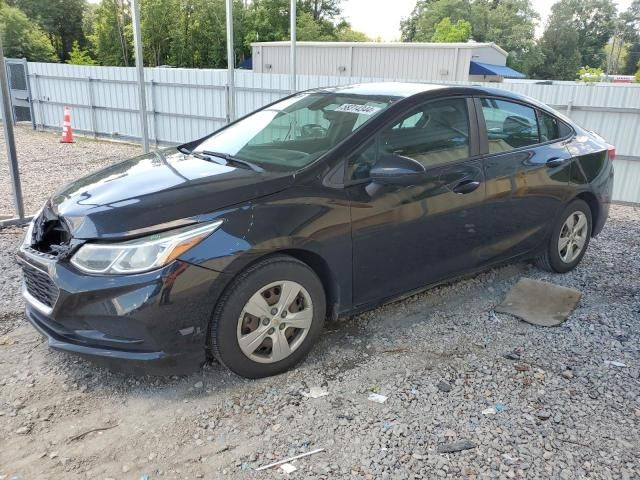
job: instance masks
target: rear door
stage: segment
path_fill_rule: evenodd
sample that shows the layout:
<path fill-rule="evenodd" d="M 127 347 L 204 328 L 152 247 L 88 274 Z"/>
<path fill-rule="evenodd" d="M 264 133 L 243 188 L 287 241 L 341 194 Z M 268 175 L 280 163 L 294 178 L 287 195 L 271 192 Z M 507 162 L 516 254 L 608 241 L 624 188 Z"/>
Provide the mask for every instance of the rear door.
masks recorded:
<path fill-rule="evenodd" d="M 501 98 L 479 97 L 476 101 L 476 110 L 479 115 L 479 129 L 481 149 L 485 154 L 483 161 L 486 189 L 487 221 L 494 233 L 488 240 L 482 253 L 483 259 L 488 263 L 512 257 L 539 248 L 548 237 L 553 220 L 567 199 L 571 164 L 571 156 L 566 146 L 572 131 L 562 122 L 549 114 L 526 103 Z"/>
<path fill-rule="evenodd" d="M 383 129 L 348 160 L 347 187 L 351 200 L 352 234 L 354 273 L 354 305 L 374 303 L 382 299 L 413 290 L 479 266 L 474 252 L 483 244 L 483 232 L 476 228 L 477 213 L 486 197 L 482 162 L 478 155 L 477 128 L 473 100 L 461 97 L 428 102 L 409 112 Z M 390 154 L 401 155 L 415 159 L 425 166 L 426 174 L 410 186 L 382 185 L 372 182 L 367 175 L 379 156 Z"/>

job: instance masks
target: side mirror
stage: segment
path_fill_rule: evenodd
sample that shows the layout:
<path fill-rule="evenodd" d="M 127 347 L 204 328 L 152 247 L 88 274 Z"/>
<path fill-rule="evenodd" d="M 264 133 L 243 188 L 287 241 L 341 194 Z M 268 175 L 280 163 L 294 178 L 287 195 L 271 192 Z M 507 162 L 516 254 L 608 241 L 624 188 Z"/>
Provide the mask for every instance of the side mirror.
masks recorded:
<path fill-rule="evenodd" d="M 371 169 L 369 174 L 372 181 L 379 184 L 406 186 L 415 184 L 418 180 L 425 172 L 425 167 L 416 160 L 396 154 L 391 154 L 381 157 Z"/>

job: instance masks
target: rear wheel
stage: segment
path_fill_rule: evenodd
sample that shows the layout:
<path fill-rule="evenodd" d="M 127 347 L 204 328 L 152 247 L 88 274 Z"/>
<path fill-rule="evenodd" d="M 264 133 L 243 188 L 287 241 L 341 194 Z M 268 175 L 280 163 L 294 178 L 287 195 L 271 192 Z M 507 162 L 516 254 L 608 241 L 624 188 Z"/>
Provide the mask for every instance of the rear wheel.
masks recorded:
<path fill-rule="evenodd" d="M 575 268 L 583 258 L 589 244 L 592 228 L 592 218 L 591 211 L 587 203 L 577 198 L 567 206 L 554 228 L 548 244 L 544 252 L 534 261 L 539 267 L 552 272 L 565 273 Z"/>
<path fill-rule="evenodd" d="M 326 302 L 323 286 L 315 273 L 305 264 L 288 256 L 274 256 L 253 265 L 235 279 L 222 297 L 214 313 L 210 341 L 212 352 L 221 363 L 237 374 L 249 378 L 260 378 L 284 372 L 292 367 L 305 357 L 320 334 L 325 316 Z"/>

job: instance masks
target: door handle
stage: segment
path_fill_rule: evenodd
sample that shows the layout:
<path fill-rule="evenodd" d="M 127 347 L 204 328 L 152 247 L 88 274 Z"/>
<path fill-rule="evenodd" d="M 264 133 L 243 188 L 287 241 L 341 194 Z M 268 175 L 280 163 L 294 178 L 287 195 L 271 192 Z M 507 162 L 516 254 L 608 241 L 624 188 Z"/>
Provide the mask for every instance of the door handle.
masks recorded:
<path fill-rule="evenodd" d="M 553 157 L 555 158 L 551 158 L 546 162 L 546 166 L 550 168 L 557 167 L 562 165 L 565 163 L 566 159 L 558 157 Z"/>
<path fill-rule="evenodd" d="M 465 194 L 470 193 L 474 191 L 479 187 L 480 183 L 479 181 L 467 180 L 462 182 L 457 185 L 452 189 L 454 193 L 461 194 Z"/>

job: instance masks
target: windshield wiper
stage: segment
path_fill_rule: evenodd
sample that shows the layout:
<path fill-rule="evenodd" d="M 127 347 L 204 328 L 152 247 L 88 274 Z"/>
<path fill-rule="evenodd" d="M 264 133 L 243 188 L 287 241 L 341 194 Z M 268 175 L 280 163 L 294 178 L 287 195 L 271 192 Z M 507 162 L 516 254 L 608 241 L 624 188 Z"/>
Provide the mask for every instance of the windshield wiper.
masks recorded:
<path fill-rule="evenodd" d="M 253 163 L 248 161 L 237 158 L 229 154 L 210 151 L 204 151 L 198 152 L 193 152 L 192 155 L 196 156 L 200 155 L 206 159 L 216 162 L 215 157 L 221 158 L 225 160 L 227 164 L 233 164 L 245 167 L 250 169 L 256 172 L 264 172 L 264 169 Z"/>
<path fill-rule="evenodd" d="M 237 158 L 227 153 L 208 151 L 195 152 L 185 148 L 179 147 L 178 149 L 181 153 L 194 156 L 201 159 L 222 165 L 233 164 L 247 168 L 257 172 L 264 172 L 263 168 L 251 162 Z M 220 158 L 224 160 L 224 163 L 217 161 L 216 158 Z"/>

